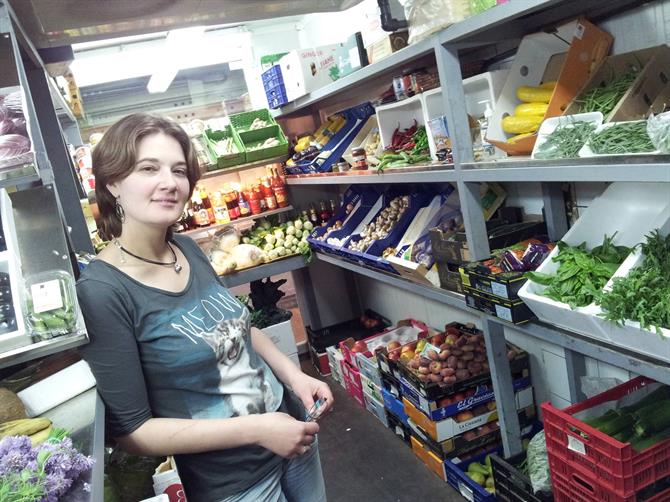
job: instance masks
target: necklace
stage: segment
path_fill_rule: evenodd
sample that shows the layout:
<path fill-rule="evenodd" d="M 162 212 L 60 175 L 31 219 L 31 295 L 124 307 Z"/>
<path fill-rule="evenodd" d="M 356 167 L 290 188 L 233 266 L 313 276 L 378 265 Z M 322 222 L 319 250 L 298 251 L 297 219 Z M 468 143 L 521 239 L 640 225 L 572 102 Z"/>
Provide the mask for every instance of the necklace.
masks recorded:
<path fill-rule="evenodd" d="M 114 244 L 122 251 L 135 258 L 148 263 L 156 265 L 173 267 L 176 273 L 179 273 L 183 267 L 177 263 L 177 257 L 175 252 L 169 242 L 167 244 L 168 248 L 173 256 L 173 260 L 169 262 L 162 262 L 149 259 L 139 256 L 131 252 L 122 246 L 118 239 L 114 239 Z M 125 261 L 122 253 L 122 262 L 125 263 Z"/>

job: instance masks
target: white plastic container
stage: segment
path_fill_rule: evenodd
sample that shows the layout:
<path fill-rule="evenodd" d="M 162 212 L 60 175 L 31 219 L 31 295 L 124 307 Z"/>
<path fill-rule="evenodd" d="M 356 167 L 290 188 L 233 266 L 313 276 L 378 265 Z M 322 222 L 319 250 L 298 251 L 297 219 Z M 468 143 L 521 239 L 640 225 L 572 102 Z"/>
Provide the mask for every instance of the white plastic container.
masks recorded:
<path fill-rule="evenodd" d="M 611 236 L 616 232 L 614 243 L 631 247 L 645 240 L 645 235 L 655 228 L 664 228 L 670 218 L 670 198 L 667 185 L 662 183 L 656 184 L 644 183 L 620 182 L 613 183 L 596 199 L 575 224 L 565 235 L 562 240 L 573 246 L 586 242 L 586 247 L 590 249 L 601 244 L 605 235 Z M 540 294 L 546 287 L 528 280 L 521 289 L 519 295 L 539 319 L 592 338 L 606 339 L 601 326 L 602 319 L 597 316 L 603 311 L 594 304 L 572 310 L 567 304 L 555 301 Z M 538 268 L 537 272 L 554 275 L 559 265 L 552 260 L 559 253 L 556 247 Z"/>
<path fill-rule="evenodd" d="M 534 146 L 531 158 L 535 159 L 538 152 L 542 150 L 542 147 L 547 140 L 548 137 L 560 126 L 569 126 L 576 122 L 587 122 L 595 124 L 597 129 L 602 124 L 603 120 L 603 116 L 601 112 L 589 112 L 591 113 L 586 113 L 553 117 L 547 119 L 543 121 L 537 134 L 537 139 Z"/>
<path fill-rule="evenodd" d="M 629 153 L 607 154 L 600 154 L 593 152 L 590 146 L 589 141 L 579 150 L 579 157 L 606 157 L 610 156 L 649 155 L 657 155 L 661 153 L 657 150 L 647 152 Z M 646 119 L 642 121 L 611 122 L 602 124 L 596 129 L 595 134 L 599 133 L 616 125 L 625 124 L 630 124 L 642 122 L 646 123 Z"/>
<path fill-rule="evenodd" d="M 410 128 L 414 123 L 415 118 L 419 125 L 426 125 L 425 116 L 423 109 L 423 100 L 421 93 L 410 98 L 376 107 L 376 112 L 381 141 L 381 147 L 384 148 L 390 144 L 395 129 L 398 127 L 402 130 Z"/>

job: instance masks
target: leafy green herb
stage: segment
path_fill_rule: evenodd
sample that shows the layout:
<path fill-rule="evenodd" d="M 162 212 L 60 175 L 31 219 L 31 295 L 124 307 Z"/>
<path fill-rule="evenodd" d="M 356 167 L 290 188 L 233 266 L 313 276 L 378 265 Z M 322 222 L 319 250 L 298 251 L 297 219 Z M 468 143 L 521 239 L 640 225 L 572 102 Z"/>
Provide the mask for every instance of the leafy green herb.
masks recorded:
<path fill-rule="evenodd" d="M 619 266 L 632 250 L 624 246 L 617 246 L 612 243 L 616 233 L 610 237 L 605 236 L 602 245 L 595 247 L 590 253 L 586 248 L 586 242 L 576 246 L 572 246 L 562 241 L 558 242 L 558 253 L 552 260 L 560 264 L 554 276 L 537 272 L 526 272 L 525 277 L 534 282 L 546 286 L 540 294 L 558 302 L 566 303 L 573 309 L 591 304 L 607 282 L 614 274 Z"/>
<path fill-rule="evenodd" d="M 650 329 L 654 327 L 656 332 L 661 335 L 661 328 L 670 329 L 670 235 L 663 237 L 657 229 L 646 237 L 646 242 L 641 245 L 641 251 L 644 257 L 642 264 L 633 270 L 625 277 L 614 278 L 612 290 L 599 294 L 598 301 L 604 312 L 603 318 L 621 324 L 627 319 L 639 322 L 644 329 Z"/>

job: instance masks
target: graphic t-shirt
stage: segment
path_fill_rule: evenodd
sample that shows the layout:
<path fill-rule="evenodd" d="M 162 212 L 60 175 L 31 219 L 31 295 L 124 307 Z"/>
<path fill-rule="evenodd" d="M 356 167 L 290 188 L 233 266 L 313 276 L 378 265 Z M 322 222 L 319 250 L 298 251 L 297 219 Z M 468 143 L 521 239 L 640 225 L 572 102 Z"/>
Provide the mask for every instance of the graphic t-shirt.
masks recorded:
<path fill-rule="evenodd" d="M 187 286 L 182 292 L 174 293 L 143 285 L 115 267 L 96 259 L 83 272 L 77 284 L 77 291 L 91 341 L 81 349 L 96 378 L 98 390 L 106 406 L 106 421 L 111 437 L 126 436 L 152 417 L 187 418 L 223 418 L 286 410 L 283 387 L 262 358 L 254 351 L 251 341 L 249 312 L 220 282 L 203 253 L 190 238 L 176 235 L 173 242 L 182 250 L 190 265 L 190 275 Z M 277 465 L 282 459 L 268 450 L 254 445 L 195 454 L 174 455 L 180 475 L 190 502 L 219 500 L 248 488 Z"/>

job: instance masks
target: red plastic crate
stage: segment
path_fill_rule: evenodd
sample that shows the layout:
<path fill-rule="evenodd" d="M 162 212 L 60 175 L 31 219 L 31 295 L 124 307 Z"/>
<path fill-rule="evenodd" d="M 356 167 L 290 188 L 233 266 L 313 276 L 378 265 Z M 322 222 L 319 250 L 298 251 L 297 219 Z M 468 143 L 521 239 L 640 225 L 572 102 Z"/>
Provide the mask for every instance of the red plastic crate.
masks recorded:
<path fill-rule="evenodd" d="M 342 371 L 346 391 L 363 407 L 365 407 L 362 385 L 359 372 L 358 370 L 350 365 L 346 361 L 342 361 Z"/>
<path fill-rule="evenodd" d="M 561 468 L 564 472 L 563 477 L 578 469 L 586 473 L 597 483 L 619 497 L 615 500 L 626 500 L 644 487 L 670 475 L 670 439 L 662 442 L 641 452 L 637 452 L 627 443 L 622 443 L 582 422 L 573 415 L 606 402 L 619 399 L 625 395 L 632 393 L 656 381 L 643 377 L 638 377 L 630 381 L 591 398 L 562 410 L 557 409 L 549 403 L 542 403 L 546 438 L 552 476 Z"/>
<path fill-rule="evenodd" d="M 558 472 L 555 461 L 550 460 L 550 464 L 554 502 L 668 502 L 670 498 L 670 487 L 648 498 L 639 498 L 638 494 L 634 493 L 628 496 L 621 496 L 612 492 L 610 487 L 603 486 L 585 471 L 578 468 L 571 470 L 565 464 Z"/>

